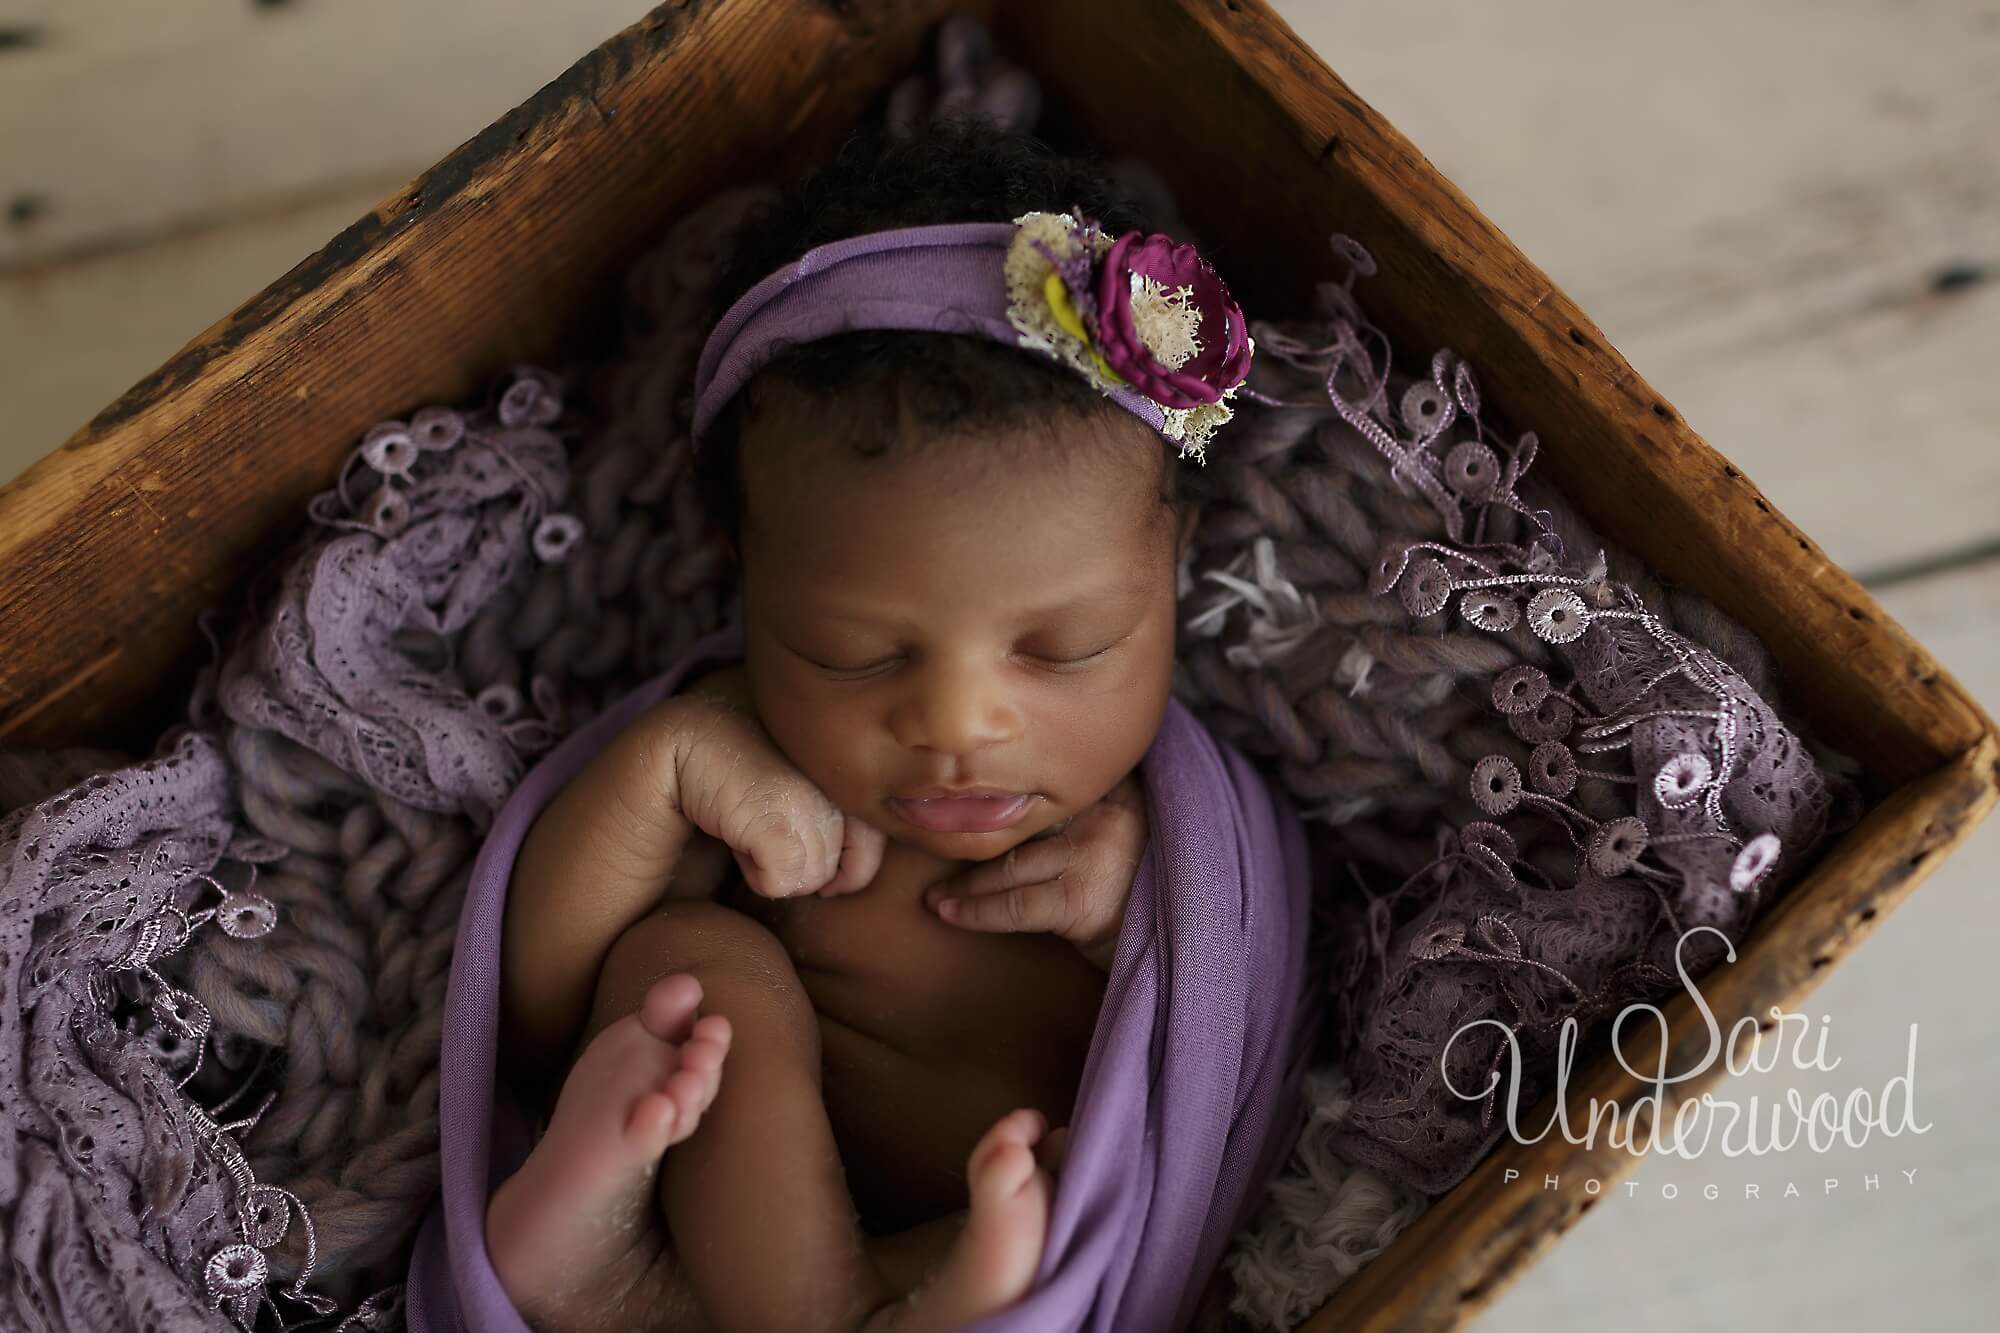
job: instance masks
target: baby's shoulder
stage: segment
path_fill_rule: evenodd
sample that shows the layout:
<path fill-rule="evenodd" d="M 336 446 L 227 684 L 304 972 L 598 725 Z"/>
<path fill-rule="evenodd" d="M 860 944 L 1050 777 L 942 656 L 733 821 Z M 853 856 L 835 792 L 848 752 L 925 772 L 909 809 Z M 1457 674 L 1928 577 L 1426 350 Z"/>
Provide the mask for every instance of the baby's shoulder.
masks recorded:
<path fill-rule="evenodd" d="M 754 714 L 746 672 L 739 662 L 692 675 L 683 681 L 676 694 L 683 697 L 697 697 L 728 705 L 746 714 Z"/>

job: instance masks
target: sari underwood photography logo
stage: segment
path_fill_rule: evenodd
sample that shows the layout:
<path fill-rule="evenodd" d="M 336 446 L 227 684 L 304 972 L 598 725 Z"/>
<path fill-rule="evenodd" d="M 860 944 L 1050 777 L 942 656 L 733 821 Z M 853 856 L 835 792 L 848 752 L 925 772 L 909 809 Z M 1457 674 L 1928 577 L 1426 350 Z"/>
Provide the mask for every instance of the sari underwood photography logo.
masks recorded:
<path fill-rule="evenodd" d="M 1760 1158 L 1804 1148 L 1818 1154 L 1863 1147 L 1876 1132 L 1887 1138 L 1926 1133 L 1934 1126 L 1917 1121 L 1917 1022 L 1909 1024 L 1906 1064 L 1873 1095 L 1865 1085 L 1839 1092 L 1822 1090 L 1809 1101 L 1797 1086 L 1785 1087 L 1782 1097 L 1768 1098 L 1754 1090 L 1744 1101 L 1710 1092 L 1679 1100 L 1668 1115 L 1669 1088 L 1700 1077 L 1721 1060 L 1730 1076 L 1772 1076 L 1789 1061 L 1791 1073 L 1812 1078 L 1838 1069 L 1841 1057 L 1827 1058 L 1831 1018 L 1823 1015 L 1816 1027 L 1808 1016 L 1771 1007 L 1768 1033 L 1753 1014 L 1742 1017 L 1724 1032 L 1681 956 L 1689 939 L 1703 930 L 1722 938 L 1728 962 L 1736 961 L 1735 949 L 1723 932 L 1701 925 L 1683 933 L 1675 946 L 1675 963 L 1681 982 L 1708 1029 L 1708 1047 L 1700 1060 L 1684 1073 L 1668 1074 L 1668 1021 L 1659 1006 L 1636 1002 L 1620 1011 L 1610 1026 L 1611 1052 L 1625 1071 L 1651 1089 L 1626 1103 L 1589 1098 L 1579 1125 L 1571 1116 L 1568 1082 L 1580 1033 L 1575 1017 L 1565 1018 L 1559 1035 L 1554 1110 L 1547 1124 L 1524 1130 L 1521 1117 L 1522 1054 L 1513 1028 L 1498 1018 L 1478 1019 L 1457 1029 L 1439 1060 L 1447 1087 L 1462 1100 L 1479 1101 L 1490 1095 L 1503 1077 L 1497 1068 L 1483 1089 L 1463 1090 L 1452 1084 L 1448 1063 L 1452 1043 L 1483 1025 L 1499 1028 L 1508 1049 L 1507 1127 L 1514 1140 L 1527 1146 L 1554 1134 L 1584 1148 L 1621 1147 L 1635 1157 L 1654 1153 L 1692 1161 L 1712 1152 L 1724 1158 Z M 1843 1182 L 1835 1161 L 1821 1169 L 1788 1159 L 1755 1179 L 1700 1183 L 1685 1191 L 1679 1182 L 1606 1182 L 1581 1171 L 1572 1179 L 1545 1174 L 1539 1189 L 1577 1189 L 1594 1196 L 1614 1186 L 1633 1198 L 1651 1195 L 1670 1200 L 1688 1192 L 1713 1201 L 1727 1193 L 1749 1199 L 1836 1195 Z M 1634 1069 L 1625 1052 L 1625 1024 L 1636 1012 L 1651 1015 L 1659 1036 L 1656 1068 Z M 1881 1162 L 1847 1168 L 1850 1186 L 1869 1193 L 1882 1190 Z M 1890 1163 L 1891 1186 L 1914 1187 L 1917 1170 Z M 1536 1187 L 1517 1169 L 1507 1168 L 1502 1183 Z"/>

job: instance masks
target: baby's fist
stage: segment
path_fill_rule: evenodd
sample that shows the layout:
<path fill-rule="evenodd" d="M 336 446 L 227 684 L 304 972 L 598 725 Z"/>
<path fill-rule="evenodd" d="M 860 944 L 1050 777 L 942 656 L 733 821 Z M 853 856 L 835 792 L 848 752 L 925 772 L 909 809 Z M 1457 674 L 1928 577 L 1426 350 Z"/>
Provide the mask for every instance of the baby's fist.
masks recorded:
<path fill-rule="evenodd" d="M 969 929 L 1000 932 L 1051 932 L 1068 941 L 1102 970 L 1110 970 L 1128 901 L 1149 833 L 1144 795 L 1135 773 L 1128 775 L 1095 804 L 1078 813 L 1058 833 L 1019 844 L 999 859 L 974 865 L 926 890 L 925 900 L 946 922 Z"/>
<path fill-rule="evenodd" d="M 783 898 L 813 893 L 828 896 L 856 891 L 874 880 L 883 858 L 887 838 L 878 830 L 845 814 L 779 750 L 756 716 L 748 696 L 747 681 L 722 673 L 670 701 L 666 716 L 672 740 L 675 800 L 683 817 L 731 849 L 748 889 L 765 898 Z"/>

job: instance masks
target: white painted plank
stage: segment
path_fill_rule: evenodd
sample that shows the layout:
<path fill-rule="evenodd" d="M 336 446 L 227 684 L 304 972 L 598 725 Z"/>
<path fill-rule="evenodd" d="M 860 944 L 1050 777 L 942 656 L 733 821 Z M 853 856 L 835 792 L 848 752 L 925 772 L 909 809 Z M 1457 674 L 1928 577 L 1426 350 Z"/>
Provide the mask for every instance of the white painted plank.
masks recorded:
<path fill-rule="evenodd" d="M 1860 573 L 2000 535 L 2000 464 L 1984 363 L 2000 345 L 2000 137 L 2000 7 L 1961 0 L 1826 3 L 1822 0 L 1686 0 L 1672 6 L 1598 0 L 1515 0 L 1488 6 L 1435 0 L 1277 0 L 1288 22 L 1570 294 L 1647 379 L 1841 564 Z M 1933 296 L 1933 280 L 1951 269 L 1984 270 L 1992 281 Z"/>
<path fill-rule="evenodd" d="M 308 256 L 399 188 L 406 178 L 396 176 L 299 208 L 174 237 L 138 250 L 116 251 L 42 270 L 0 275 L 0 403 L 0 483 L 14 478 L 197 335 Z"/>
<path fill-rule="evenodd" d="M 410 178 L 494 120 L 652 6 L 645 0 L 565 0 L 560 5 L 486 0 L 346 0 L 262 8 L 241 0 L 66 0 L 32 11 L 47 33 L 37 47 L 0 53 L 0 220 L 13 200 L 35 200 L 31 221 L 0 224 L 0 270 L 107 246 L 138 244 L 150 235 L 244 215 L 392 175 Z"/>
<path fill-rule="evenodd" d="M 2000 81 L 1977 76 L 2000 59 L 2000 17 L 1964 4 L 1810 6 L 1803 0 L 1748 6 L 1713 0 L 1660 9 L 1576 0 L 1517 0 L 1505 6 L 1291 0 L 1280 11 L 1574 295 L 1645 374 L 1837 560 L 1859 572 L 1992 536 L 2000 457 L 1978 392 L 1980 348 L 2000 345 L 2000 293 L 1994 283 L 1940 298 L 1923 295 L 1933 275 L 1949 266 L 2000 261 L 2000 149 L 1984 128 L 2000 105 Z M 370 176 L 411 176 L 644 7 L 642 0 L 598 0 L 566 7 L 366 0 L 268 10 L 223 0 L 188 0 L 167 10 L 129 0 L 71 0 L 43 10 L 48 44 L 0 63 L 0 126 L 27 126 L 0 140 L 0 198 L 38 194 L 48 210 L 26 226 L 0 226 L 0 264 L 256 210 Z"/>

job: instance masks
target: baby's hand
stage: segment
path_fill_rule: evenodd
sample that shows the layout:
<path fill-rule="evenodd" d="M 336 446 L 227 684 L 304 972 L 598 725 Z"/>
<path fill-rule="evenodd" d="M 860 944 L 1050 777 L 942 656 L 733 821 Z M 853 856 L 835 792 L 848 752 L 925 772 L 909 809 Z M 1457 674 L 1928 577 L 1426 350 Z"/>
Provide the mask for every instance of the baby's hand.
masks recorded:
<path fill-rule="evenodd" d="M 776 747 L 751 708 L 746 683 L 723 672 L 667 702 L 671 709 L 678 807 L 683 816 L 709 836 L 728 844 L 750 890 L 766 898 L 853 892 L 871 883 L 880 869 L 887 836 L 843 812 Z"/>
<path fill-rule="evenodd" d="M 1074 816 L 1059 834 L 1022 843 L 998 860 L 977 864 L 927 889 L 924 899 L 946 921 L 969 929 L 1002 932 L 1051 932 L 1072 943 L 1089 960 L 1108 973 L 1112 962 L 1126 907 L 1149 832 L 1143 791 L 1134 773 L 1130 774 L 1095 804 Z"/>

